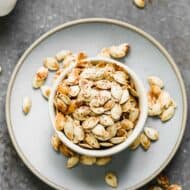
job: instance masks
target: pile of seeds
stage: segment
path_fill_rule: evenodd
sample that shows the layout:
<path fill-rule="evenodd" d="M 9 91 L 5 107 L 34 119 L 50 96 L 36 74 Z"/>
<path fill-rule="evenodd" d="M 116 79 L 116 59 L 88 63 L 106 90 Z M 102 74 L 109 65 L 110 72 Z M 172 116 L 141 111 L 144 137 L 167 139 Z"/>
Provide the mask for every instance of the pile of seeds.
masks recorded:
<path fill-rule="evenodd" d="M 166 175 L 162 174 L 159 174 L 161 175 L 157 176 L 156 180 L 156 184 L 148 188 L 148 190 L 182 190 L 182 187 L 178 184 L 171 184 L 169 179 Z"/>
<path fill-rule="evenodd" d="M 149 75 L 148 80 L 150 87 L 150 89 L 147 96 L 148 96 L 148 115 L 151 116 L 158 116 L 163 122 L 167 121 L 172 118 L 175 112 L 176 107 L 176 103 L 175 102 L 171 97 L 169 93 L 163 90 L 164 85 L 163 81 L 159 78 L 155 76 L 150 76 Z"/>
<path fill-rule="evenodd" d="M 138 97 L 133 83 L 127 73 L 120 68 L 103 62 L 95 63 L 81 61 L 88 57 L 83 51 L 78 54 L 74 54 L 70 51 L 62 50 L 53 57 L 45 58 L 43 65 L 35 73 L 32 84 L 33 88 L 41 88 L 41 93 L 45 99 L 48 99 L 52 88 L 44 84 L 48 76 L 48 71 L 56 71 L 53 82 L 55 81 L 65 68 L 74 62 L 77 62 L 76 68 L 72 72 L 67 75 L 67 79 L 62 82 L 58 87 L 55 100 L 56 114 L 56 126 L 58 130 L 62 131 L 75 143 L 85 148 L 104 148 L 113 146 L 120 139 L 125 140 L 131 133 L 138 118 L 139 111 L 131 112 L 131 110 L 138 110 Z M 163 121 L 167 121 L 173 117 L 175 111 L 176 105 L 174 101 L 167 92 L 163 90 L 164 85 L 162 80 L 155 76 L 149 76 L 148 80 L 150 87 L 148 94 L 149 116 L 158 117 Z M 74 168 L 78 163 L 89 166 L 93 165 L 104 166 L 112 161 L 112 156 L 99 158 L 80 155 L 74 152 L 62 143 L 56 134 L 51 137 L 51 143 L 55 151 L 59 152 L 63 155 L 68 158 L 66 165 L 67 168 Z M 149 149 L 152 141 L 154 142 L 159 139 L 159 133 L 155 128 L 145 127 L 144 130 L 130 147 L 133 151 L 140 146 L 145 150 Z M 126 43 L 116 46 L 112 46 L 107 48 L 103 48 L 98 56 L 113 58 L 122 58 L 128 54 L 129 50 L 129 45 Z M 157 183 L 148 190 L 182 190 L 181 186 L 167 182 L 167 177 L 158 176 Z M 107 172 L 105 175 L 105 182 L 112 187 L 118 187 L 118 182 L 117 175 L 113 172 Z M 23 113 L 28 114 L 32 105 L 32 100 L 28 96 L 23 99 Z M 91 96 L 90 89 L 93 93 L 97 91 L 96 101 L 90 98 Z M 102 78 L 102 72 L 105 69 L 109 73 Z M 115 136 L 110 139 L 107 139 L 109 135 Z M 104 135 L 100 136 L 102 130 Z M 95 73 L 92 68 L 96 69 Z M 66 131 L 64 129 L 66 123 Z M 70 127 L 71 125 L 71 135 L 70 132 Z"/>
<path fill-rule="evenodd" d="M 54 103 L 56 112 L 55 122 L 57 130 L 64 132 L 68 139 L 82 147 L 92 149 L 97 149 L 110 147 L 114 145 L 122 143 L 132 132 L 135 126 L 139 116 L 138 95 L 136 91 L 134 83 L 129 74 L 121 67 L 111 63 L 101 61 L 95 62 L 88 62 L 78 62 L 75 67 L 71 70 L 57 87 Z"/>

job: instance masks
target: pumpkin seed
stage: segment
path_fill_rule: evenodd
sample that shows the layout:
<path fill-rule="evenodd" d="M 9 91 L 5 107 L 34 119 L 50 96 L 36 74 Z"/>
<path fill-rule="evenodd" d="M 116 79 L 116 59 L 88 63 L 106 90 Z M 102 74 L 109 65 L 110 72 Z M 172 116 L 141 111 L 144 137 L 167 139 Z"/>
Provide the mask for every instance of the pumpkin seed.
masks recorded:
<path fill-rule="evenodd" d="M 41 88 L 41 92 L 44 98 L 45 97 L 47 100 L 49 98 L 51 91 L 51 87 L 47 86 L 48 85 L 45 85 L 41 86 L 40 90 Z"/>
<path fill-rule="evenodd" d="M 119 104 L 115 104 L 113 108 L 111 110 L 111 115 L 114 120 L 119 120 L 121 116 L 122 112 L 121 106 Z"/>
<path fill-rule="evenodd" d="M 84 165 L 92 165 L 96 163 L 96 157 L 90 157 L 85 155 L 81 155 L 80 158 L 80 163 Z"/>
<path fill-rule="evenodd" d="M 146 150 L 148 150 L 151 145 L 151 143 L 148 137 L 143 133 L 140 135 L 140 142 L 142 147 Z"/>
<path fill-rule="evenodd" d="M 64 127 L 64 132 L 67 137 L 71 140 L 73 140 L 74 136 L 74 131 L 73 120 L 70 116 L 66 116 L 66 121 Z"/>
<path fill-rule="evenodd" d="M 55 123 L 56 129 L 60 131 L 64 129 L 64 127 L 66 120 L 63 114 L 62 114 L 58 112 L 57 111 L 55 119 Z"/>
<path fill-rule="evenodd" d="M 166 121 L 170 120 L 173 116 L 175 112 L 175 110 L 174 106 L 169 106 L 168 108 L 164 110 L 160 116 L 161 121 L 165 122 Z"/>
<path fill-rule="evenodd" d="M 59 69 L 59 64 L 55 58 L 51 57 L 46 57 L 48 58 L 45 58 L 43 63 L 44 67 L 48 68 L 48 70 L 55 71 Z"/>
<path fill-rule="evenodd" d="M 100 166 L 104 166 L 111 162 L 112 158 L 113 157 L 109 156 L 107 157 L 101 157 L 96 159 L 96 165 Z"/>
<path fill-rule="evenodd" d="M 126 137 L 114 137 L 110 139 L 110 142 L 114 144 L 119 144 L 125 141 L 126 139 Z"/>
<path fill-rule="evenodd" d="M 158 140 L 159 138 L 159 134 L 157 130 L 153 128 L 147 127 L 145 127 L 144 130 L 145 133 L 148 138 L 154 141 Z"/>
<path fill-rule="evenodd" d="M 105 126 L 109 126 L 114 124 L 114 122 L 112 118 L 111 117 L 111 116 L 106 115 L 102 115 L 98 118 L 100 119 L 100 124 L 101 124 Z"/>
<path fill-rule="evenodd" d="M 69 96 L 74 97 L 75 97 L 79 94 L 80 90 L 79 86 L 70 86 Z"/>
<path fill-rule="evenodd" d="M 56 135 L 58 134 L 54 134 L 51 138 L 51 144 L 55 151 L 58 151 L 60 146 L 62 143 L 58 136 Z"/>
<path fill-rule="evenodd" d="M 26 96 L 25 98 L 24 96 L 22 108 L 25 115 L 26 115 L 30 112 L 32 105 L 32 101 L 30 97 Z"/>
<path fill-rule="evenodd" d="M 123 93 L 122 89 L 119 85 L 115 84 L 113 84 L 111 88 L 111 93 L 114 98 L 119 101 L 120 101 L 121 97 L 122 97 L 122 93 Z"/>
<path fill-rule="evenodd" d="M 149 75 L 148 80 L 150 86 L 155 85 L 161 88 L 165 87 L 164 86 L 164 83 L 163 82 L 159 77 L 155 76 L 150 76 Z"/>
<path fill-rule="evenodd" d="M 100 148 L 100 146 L 98 142 L 98 141 L 93 134 L 86 134 L 85 140 L 91 147 L 96 148 Z"/>
<path fill-rule="evenodd" d="M 116 188 L 118 186 L 118 182 L 117 177 L 113 172 L 108 172 L 107 174 L 106 172 L 105 178 L 105 182 L 110 186 Z"/>
<path fill-rule="evenodd" d="M 133 150 L 137 149 L 139 147 L 140 143 L 140 137 L 139 135 L 131 145 L 130 144 L 130 149 Z"/>
<path fill-rule="evenodd" d="M 127 81 L 127 76 L 125 72 L 121 71 L 116 71 L 114 75 L 113 76 L 114 80 L 119 83 L 123 85 L 125 85 Z"/>
<path fill-rule="evenodd" d="M 79 162 L 79 155 L 75 155 L 69 158 L 68 159 L 66 165 L 67 168 L 72 168 L 76 166 Z"/>

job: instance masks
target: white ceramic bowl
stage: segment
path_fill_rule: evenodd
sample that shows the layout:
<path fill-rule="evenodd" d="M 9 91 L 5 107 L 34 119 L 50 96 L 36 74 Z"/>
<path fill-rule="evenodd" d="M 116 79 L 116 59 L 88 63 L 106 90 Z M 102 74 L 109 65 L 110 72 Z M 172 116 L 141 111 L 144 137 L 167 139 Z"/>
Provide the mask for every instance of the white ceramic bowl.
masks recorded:
<path fill-rule="evenodd" d="M 93 57 L 86 60 L 91 61 L 104 61 L 112 63 L 120 66 L 125 69 L 129 73 L 135 84 L 136 89 L 138 94 L 139 94 L 139 99 L 140 113 L 139 118 L 133 131 L 131 135 L 122 143 L 106 149 L 96 150 L 92 150 L 83 148 L 78 145 L 75 144 L 66 137 L 63 132 L 58 131 L 55 126 L 55 120 L 54 99 L 55 93 L 58 85 L 69 71 L 75 66 L 75 64 L 71 65 L 67 68 L 64 70 L 55 83 L 52 89 L 49 99 L 49 108 L 50 118 L 52 122 L 55 131 L 63 143 L 71 149 L 79 154 L 91 156 L 100 157 L 113 155 L 125 149 L 131 145 L 141 132 L 143 129 L 147 116 L 147 101 L 146 92 L 142 82 L 141 81 L 134 71 L 133 71 L 127 66 L 117 61 L 111 59 L 99 57 Z"/>

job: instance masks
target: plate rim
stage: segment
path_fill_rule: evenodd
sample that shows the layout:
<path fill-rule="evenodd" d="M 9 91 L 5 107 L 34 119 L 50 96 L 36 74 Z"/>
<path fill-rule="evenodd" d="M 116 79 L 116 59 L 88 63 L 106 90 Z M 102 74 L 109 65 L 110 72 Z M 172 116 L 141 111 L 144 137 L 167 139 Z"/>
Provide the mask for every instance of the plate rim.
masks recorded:
<path fill-rule="evenodd" d="M 34 48 L 44 40 L 53 34 L 65 28 L 80 24 L 87 23 L 104 23 L 117 25 L 131 30 L 137 33 L 142 36 L 153 44 L 165 57 L 168 61 L 175 73 L 179 82 L 182 94 L 183 106 L 183 116 L 181 126 L 181 130 L 176 143 L 174 147 L 171 152 L 161 166 L 148 177 L 142 181 L 135 185 L 128 188 L 128 190 L 134 190 L 139 188 L 145 185 L 158 175 L 170 162 L 176 153 L 181 143 L 184 133 L 186 127 L 187 117 L 187 98 L 185 86 L 181 74 L 177 65 L 171 56 L 163 46 L 153 37 L 149 34 L 145 32 L 141 29 L 131 24 L 118 20 L 106 18 L 85 18 L 67 22 L 51 29 L 47 32 L 42 35 L 29 46 L 18 61 L 11 75 L 7 90 L 5 107 L 6 121 L 9 135 L 11 139 L 13 145 L 17 153 L 21 159 L 31 172 L 41 180 L 45 183 L 54 188 L 61 190 L 66 190 L 66 188 L 55 183 L 44 176 L 35 168 L 25 156 L 18 144 L 14 135 L 12 128 L 10 113 L 10 96 L 12 89 L 17 73 L 27 57 L 31 53 Z"/>

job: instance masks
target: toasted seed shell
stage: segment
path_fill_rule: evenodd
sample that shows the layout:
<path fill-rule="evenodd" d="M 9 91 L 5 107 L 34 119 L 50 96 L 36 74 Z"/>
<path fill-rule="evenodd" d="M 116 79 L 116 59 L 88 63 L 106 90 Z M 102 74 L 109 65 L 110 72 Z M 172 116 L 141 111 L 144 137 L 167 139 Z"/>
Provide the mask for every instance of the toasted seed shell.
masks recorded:
<path fill-rule="evenodd" d="M 58 61 L 62 61 L 67 57 L 72 55 L 72 52 L 67 50 L 60 50 L 62 51 L 58 52 L 55 56 L 57 60 Z"/>
<path fill-rule="evenodd" d="M 59 150 L 64 156 L 69 157 L 70 157 L 75 155 L 75 153 L 65 145 L 62 143 L 59 148 Z"/>
<path fill-rule="evenodd" d="M 148 138 L 154 141 L 158 140 L 159 138 L 159 134 L 157 130 L 153 128 L 147 127 L 145 127 L 144 130 L 145 133 Z"/>
<path fill-rule="evenodd" d="M 115 101 L 111 100 L 108 101 L 108 102 L 104 104 L 104 110 L 107 111 L 112 109 L 115 104 Z"/>
<path fill-rule="evenodd" d="M 131 110 L 130 108 L 129 119 L 130 121 L 135 122 L 138 118 L 140 112 L 138 108 L 132 108 Z"/>
<path fill-rule="evenodd" d="M 59 69 L 59 64 L 55 58 L 51 57 L 46 57 L 48 58 L 45 58 L 43 63 L 44 67 L 48 68 L 48 70 L 50 70 L 55 71 Z"/>
<path fill-rule="evenodd" d="M 114 80 L 119 83 L 123 85 L 125 85 L 127 81 L 127 76 L 125 72 L 121 71 L 116 71 L 113 76 Z"/>
<path fill-rule="evenodd" d="M 104 108 L 102 107 L 91 107 L 91 109 L 94 113 L 100 115 L 98 114 L 103 114 L 104 112 Z"/>
<path fill-rule="evenodd" d="M 160 103 L 162 109 L 168 108 L 172 103 L 172 99 L 169 94 L 170 93 L 165 92 L 167 91 L 162 91 L 159 96 L 157 101 Z"/>
<path fill-rule="evenodd" d="M 51 144 L 55 151 L 58 151 L 60 146 L 62 143 L 58 136 L 56 135 L 58 134 L 54 134 L 51 138 Z"/>
<path fill-rule="evenodd" d="M 143 132 L 140 136 L 140 142 L 142 147 L 146 150 L 148 150 L 151 144 L 151 142 L 148 138 Z"/>
<path fill-rule="evenodd" d="M 106 90 L 111 88 L 111 82 L 107 80 L 100 80 L 96 82 L 96 87 L 100 89 Z"/>
<path fill-rule="evenodd" d="M 106 115 L 102 115 L 99 117 L 100 123 L 101 124 L 105 126 L 109 126 L 114 124 L 114 122 L 111 116 Z"/>
<path fill-rule="evenodd" d="M 119 104 L 115 104 L 113 108 L 111 110 L 111 115 L 114 120 L 119 120 L 121 116 L 122 112 L 121 106 Z"/>
<path fill-rule="evenodd" d="M 110 142 L 114 144 L 119 144 L 125 141 L 126 139 L 126 137 L 114 137 L 110 139 Z"/>
<path fill-rule="evenodd" d="M 119 103 L 122 104 L 124 104 L 129 98 L 129 93 L 127 89 L 124 89 Z"/>
<path fill-rule="evenodd" d="M 129 50 L 129 45 L 126 43 L 116 46 L 111 46 L 109 49 L 109 50 L 111 57 L 116 58 L 122 58 L 128 54 Z"/>
<path fill-rule="evenodd" d="M 64 127 L 66 120 L 63 114 L 62 114 L 58 112 L 55 117 L 55 123 L 56 129 L 60 131 L 64 129 Z"/>
<path fill-rule="evenodd" d="M 32 87 L 36 89 L 41 87 L 44 83 L 44 80 L 37 78 L 37 76 L 34 76 L 32 83 Z"/>
<path fill-rule="evenodd" d="M 26 96 L 25 98 L 24 96 L 22 108 L 25 115 L 29 113 L 31 109 L 32 105 L 32 101 L 31 98 L 30 98 Z"/>
<path fill-rule="evenodd" d="M 85 137 L 85 136 L 82 126 L 79 124 L 75 125 L 74 126 L 74 132 L 73 130 L 74 136 L 74 141 L 78 143 L 79 141 L 83 141 Z"/>
<path fill-rule="evenodd" d="M 133 0 L 134 3 L 138 8 L 142 8 L 141 9 L 145 7 L 145 0 Z"/>
<path fill-rule="evenodd" d="M 121 127 L 126 130 L 130 130 L 134 128 L 134 123 L 131 121 L 127 119 L 125 119 L 121 121 Z"/>
<path fill-rule="evenodd" d="M 155 85 L 161 88 L 165 87 L 164 86 L 164 83 L 163 82 L 159 77 L 155 76 L 149 76 L 148 78 L 148 82 L 150 86 Z"/>
<path fill-rule="evenodd" d="M 112 125 L 108 127 L 107 127 L 106 131 L 107 131 L 109 135 L 109 139 L 115 136 L 116 136 L 118 128 L 117 129 L 117 124 L 113 124 L 115 125 Z"/>
<path fill-rule="evenodd" d="M 93 149 L 93 147 L 86 143 L 79 143 L 79 147 L 80 145 L 81 147 L 89 149 Z"/>
<path fill-rule="evenodd" d="M 85 140 L 91 147 L 96 148 L 100 148 L 100 146 L 97 139 L 96 139 L 94 135 L 89 133 L 90 134 L 86 134 Z"/>
<path fill-rule="evenodd" d="M 106 142 L 101 142 L 99 143 L 101 147 L 112 147 L 114 145 L 112 143 Z"/>
<path fill-rule="evenodd" d="M 182 190 L 182 187 L 180 185 L 176 184 L 174 184 L 170 185 L 167 189 L 168 190 Z"/>
<path fill-rule="evenodd" d="M 66 165 L 67 168 L 72 168 L 76 166 L 79 162 L 79 155 L 75 155 L 69 158 L 68 159 Z"/>
<path fill-rule="evenodd" d="M 37 70 L 36 75 L 37 79 L 40 80 L 45 80 L 48 76 L 48 69 L 44 67 L 41 67 Z"/>
<path fill-rule="evenodd" d="M 47 100 L 49 98 L 51 91 L 51 87 L 47 86 L 48 85 L 45 85 L 41 86 L 40 90 L 41 88 L 41 92 L 44 98 L 45 97 Z"/>
<path fill-rule="evenodd" d="M 105 135 L 106 131 L 103 125 L 97 124 L 99 125 L 97 125 L 92 129 L 92 133 L 95 135 L 102 137 Z"/>
<path fill-rule="evenodd" d="M 159 86 L 155 85 L 151 85 L 150 87 L 150 91 L 153 95 L 158 96 L 159 96 L 162 91 L 162 90 Z"/>
<path fill-rule="evenodd" d="M 108 172 L 107 174 L 106 172 L 105 178 L 105 182 L 110 186 L 116 188 L 118 186 L 118 182 L 117 177 L 113 172 Z"/>
<path fill-rule="evenodd" d="M 80 158 L 80 163 L 84 165 L 92 165 L 96 163 L 96 157 L 91 157 L 83 155 L 81 155 Z"/>
<path fill-rule="evenodd" d="M 110 58 L 109 48 L 103 48 L 99 54 L 98 55 L 98 56 Z"/>
<path fill-rule="evenodd" d="M 57 98 L 54 102 L 55 106 L 57 110 L 63 113 L 65 113 L 67 109 L 67 105 L 59 98 Z"/>
<path fill-rule="evenodd" d="M 122 96 L 123 91 L 121 87 L 119 85 L 113 84 L 111 88 L 111 93 L 114 98 L 119 101 L 120 101 L 120 100 Z"/>
<path fill-rule="evenodd" d="M 73 140 L 74 136 L 74 131 L 73 120 L 70 116 L 66 116 L 66 121 L 64 127 L 64 132 L 67 137 L 71 140 Z"/>
<path fill-rule="evenodd" d="M 127 137 L 127 131 L 125 129 L 121 128 L 117 130 L 117 132 L 116 136 L 119 137 Z"/>
<path fill-rule="evenodd" d="M 69 96 L 74 97 L 75 97 L 79 94 L 80 90 L 79 86 L 75 85 L 77 86 L 72 86 L 70 87 Z"/>
<path fill-rule="evenodd" d="M 140 143 L 140 137 L 139 135 L 131 145 L 130 144 L 130 149 L 133 150 L 137 149 L 139 147 Z"/>
<path fill-rule="evenodd" d="M 162 111 L 161 104 L 158 102 L 157 102 L 153 104 L 149 104 L 148 109 L 148 115 L 151 116 L 156 116 L 160 115 Z"/>
<path fill-rule="evenodd" d="M 161 121 L 165 122 L 166 121 L 170 120 L 173 116 L 175 112 L 175 110 L 174 106 L 170 106 L 165 110 L 164 110 L 160 116 Z"/>
<path fill-rule="evenodd" d="M 91 129 L 95 127 L 98 123 L 99 122 L 99 118 L 97 117 L 90 117 L 86 119 L 82 124 L 83 128 L 86 129 Z"/>
<path fill-rule="evenodd" d="M 158 175 L 156 179 L 158 184 L 165 189 L 169 187 L 170 183 L 169 178 L 165 175 L 161 174 L 159 175 Z"/>
<path fill-rule="evenodd" d="M 110 161 L 111 163 L 112 157 L 110 156 L 106 157 L 101 157 L 96 159 L 96 165 L 101 166 L 107 165 Z"/>

